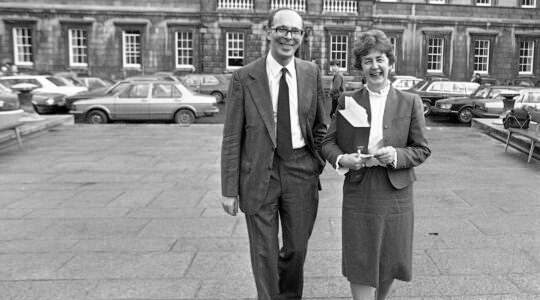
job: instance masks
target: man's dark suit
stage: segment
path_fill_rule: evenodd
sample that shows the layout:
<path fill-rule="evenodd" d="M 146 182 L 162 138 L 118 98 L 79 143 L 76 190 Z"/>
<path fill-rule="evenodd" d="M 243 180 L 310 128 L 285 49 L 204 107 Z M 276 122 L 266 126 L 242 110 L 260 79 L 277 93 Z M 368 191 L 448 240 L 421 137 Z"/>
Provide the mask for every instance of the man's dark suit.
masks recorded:
<path fill-rule="evenodd" d="M 238 196 L 240 209 L 246 214 L 246 218 L 251 249 L 252 265 L 260 299 L 295 298 L 302 294 L 303 267 L 307 246 L 307 241 L 311 233 L 318 206 L 318 176 L 324 168 L 325 162 L 319 152 L 327 127 L 324 123 L 324 96 L 321 79 L 320 71 L 316 64 L 294 58 L 298 92 L 298 111 L 300 127 L 306 146 L 300 150 L 295 150 L 295 158 L 291 160 L 282 160 L 276 153 L 276 133 L 273 108 L 266 68 L 266 56 L 233 73 L 225 106 L 227 119 L 224 127 L 221 162 L 222 195 L 230 197 Z M 282 227 L 284 247 L 278 251 L 277 233 L 278 227 L 278 211 Z M 295 180 L 288 180 L 290 174 Z M 293 191 L 287 196 L 289 190 Z"/>

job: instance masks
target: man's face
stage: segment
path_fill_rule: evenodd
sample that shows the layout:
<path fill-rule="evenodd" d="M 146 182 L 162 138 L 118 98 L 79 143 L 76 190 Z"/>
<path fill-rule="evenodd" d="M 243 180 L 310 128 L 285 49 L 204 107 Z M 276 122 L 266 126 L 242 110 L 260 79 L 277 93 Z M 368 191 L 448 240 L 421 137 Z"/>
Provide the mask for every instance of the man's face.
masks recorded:
<path fill-rule="evenodd" d="M 267 28 L 267 38 L 270 42 L 271 47 L 270 51 L 272 55 L 280 64 L 285 65 L 289 63 L 293 58 L 295 52 L 301 44 L 303 37 L 302 19 L 296 12 L 288 10 L 284 10 L 277 13 L 274 17 L 272 28 Z"/>
<path fill-rule="evenodd" d="M 369 54 L 361 58 L 362 70 L 369 88 L 374 91 L 379 91 L 385 87 L 388 76 L 389 70 L 389 61 L 385 53 L 378 50 L 372 50 Z"/>
<path fill-rule="evenodd" d="M 336 65 L 331 65 L 330 68 L 331 72 L 335 74 L 339 69 L 340 68 Z"/>

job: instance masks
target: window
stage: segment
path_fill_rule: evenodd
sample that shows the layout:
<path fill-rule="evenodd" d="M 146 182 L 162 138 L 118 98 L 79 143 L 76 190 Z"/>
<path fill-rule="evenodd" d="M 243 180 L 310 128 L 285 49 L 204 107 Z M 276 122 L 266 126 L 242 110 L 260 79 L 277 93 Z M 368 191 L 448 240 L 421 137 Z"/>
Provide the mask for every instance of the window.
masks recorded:
<path fill-rule="evenodd" d="M 429 3 L 432 4 L 445 4 L 445 0 L 429 0 Z"/>
<path fill-rule="evenodd" d="M 149 88 L 149 84 L 135 84 L 130 87 L 126 89 L 121 93 L 120 97 L 123 98 L 146 98 L 148 95 Z"/>
<path fill-rule="evenodd" d="M 474 40 L 474 58 L 473 71 L 475 72 L 487 74 L 489 71 L 489 56 L 490 40 Z"/>
<path fill-rule="evenodd" d="M 284 7 L 287 7 L 296 11 L 305 11 L 306 9 L 306 0 L 271 0 L 271 10 L 273 10 Z"/>
<path fill-rule="evenodd" d="M 13 27 L 13 35 L 14 57 L 15 65 L 33 66 L 33 49 L 32 30 L 27 27 Z"/>
<path fill-rule="evenodd" d="M 69 47 L 69 65 L 75 67 L 88 67 L 88 48 L 87 31 L 82 29 L 68 29 Z"/>
<path fill-rule="evenodd" d="M 330 48 L 330 60 L 337 60 L 340 70 L 347 71 L 347 64 L 348 42 L 348 35 L 331 35 Z"/>
<path fill-rule="evenodd" d="M 357 7 L 357 1 L 349 0 L 324 0 L 323 7 L 323 12 L 347 13 L 357 13 L 358 8 Z"/>
<path fill-rule="evenodd" d="M 389 37 L 391 45 L 392 45 L 392 49 L 394 53 L 394 54 L 397 58 L 397 51 L 396 47 L 397 43 L 397 39 L 398 38 L 390 36 L 392 37 Z M 395 63 L 391 65 L 390 66 L 390 70 L 394 71 L 395 73 Z"/>
<path fill-rule="evenodd" d="M 475 0 L 476 6 L 491 6 L 491 0 Z"/>
<path fill-rule="evenodd" d="M 225 9 L 244 10 L 249 10 L 253 9 L 253 0 L 219 0 L 218 3 L 218 9 Z"/>
<path fill-rule="evenodd" d="M 533 41 L 522 41 L 520 42 L 519 53 L 519 74 L 532 74 L 533 72 L 534 52 L 535 42 Z"/>
<path fill-rule="evenodd" d="M 244 34 L 237 32 L 228 32 L 226 36 L 226 69 L 238 69 L 244 65 Z"/>
<path fill-rule="evenodd" d="M 521 0 L 521 7 L 526 8 L 536 8 L 536 0 Z"/>
<path fill-rule="evenodd" d="M 141 36 L 140 31 L 136 30 L 122 30 L 123 44 L 123 66 L 129 68 L 141 68 Z"/>
<path fill-rule="evenodd" d="M 444 50 L 444 39 L 440 38 L 429 38 L 427 41 L 427 72 L 443 72 Z"/>
<path fill-rule="evenodd" d="M 152 97 L 155 98 L 172 98 L 173 85 L 169 84 L 154 84 L 152 92 Z"/>
<path fill-rule="evenodd" d="M 188 67 L 193 68 L 193 59 L 194 49 L 193 32 L 176 32 L 175 40 L 176 50 L 176 68 L 183 68 Z"/>

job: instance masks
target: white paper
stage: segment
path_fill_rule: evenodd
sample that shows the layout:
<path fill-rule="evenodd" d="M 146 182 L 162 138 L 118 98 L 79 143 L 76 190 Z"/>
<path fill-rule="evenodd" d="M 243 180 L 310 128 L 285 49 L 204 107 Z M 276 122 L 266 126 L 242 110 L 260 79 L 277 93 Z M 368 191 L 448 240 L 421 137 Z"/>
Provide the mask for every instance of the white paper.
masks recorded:
<path fill-rule="evenodd" d="M 345 109 L 339 111 L 346 120 L 354 127 L 370 127 L 366 110 L 351 97 L 347 96 L 345 98 Z"/>

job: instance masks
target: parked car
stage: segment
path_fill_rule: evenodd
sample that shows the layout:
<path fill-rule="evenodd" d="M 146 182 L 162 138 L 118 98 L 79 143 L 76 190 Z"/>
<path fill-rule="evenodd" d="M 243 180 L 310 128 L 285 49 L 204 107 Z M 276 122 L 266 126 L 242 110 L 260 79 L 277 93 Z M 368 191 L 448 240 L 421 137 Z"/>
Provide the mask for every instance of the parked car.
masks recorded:
<path fill-rule="evenodd" d="M 73 85 L 70 81 L 63 77 L 48 75 L 15 75 L 13 76 L 8 76 L 0 77 L 0 83 L 9 88 L 16 84 L 23 83 L 30 83 L 35 85 L 38 87 L 31 92 L 34 94 L 45 93 L 49 93 L 62 94 L 65 96 L 69 96 L 74 95 L 80 92 L 83 92 L 89 90 L 83 86 L 77 86 Z"/>
<path fill-rule="evenodd" d="M 61 94 L 47 93 L 42 93 L 38 94 L 32 94 L 32 103 L 34 108 L 36 112 L 40 114 L 49 113 L 54 113 L 58 112 L 63 113 L 67 112 L 65 105 L 65 96 Z M 12 90 L 4 85 L 0 83 L 0 107 L 4 106 L 4 108 L 12 108 L 15 106 L 19 106 L 19 102 L 18 93 Z"/>
<path fill-rule="evenodd" d="M 149 75 L 143 75 L 133 76 L 125 78 L 125 80 L 136 81 L 146 81 L 151 80 L 158 81 L 158 80 L 162 81 L 166 81 L 179 82 L 180 80 L 179 78 L 173 75 L 164 74 L 156 73 L 157 74 Z"/>
<path fill-rule="evenodd" d="M 89 91 L 90 91 L 94 90 L 98 88 L 108 87 L 112 85 L 113 85 L 113 83 L 107 80 L 97 77 L 78 77 L 77 79 L 85 86 L 87 87 Z"/>
<path fill-rule="evenodd" d="M 473 109 L 472 111 L 473 117 L 480 118 L 498 118 L 502 115 L 504 107 L 504 99 L 511 99 L 515 98 L 520 95 L 520 90 L 504 90 L 499 93 L 500 98 L 488 99 L 480 99 L 473 101 Z M 515 88 L 520 88 L 518 87 L 512 87 Z M 525 86 L 521 89 L 526 88 Z"/>
<path fill-rule="evenodd" d="M 454 97 L 438 100 L 434 106 L 432 106 L 431 114 L 452 117 L 456 117 L 459 122 L 464 123 L 470 123 L 473 117 L 472 111 L 475 100 L 484 99 L 497 99 L 502 102 L 503 97 L 499 95 L 501 92 L 511 90 L 519 90 L 520 87 L 480 85 L 470 96 L 460 97 Z"/>
<path fill-rule="evenodd" d="M 483 75 L 485 76 L 483 76 L 480 77 L 481 79 L 481 84 L 484 85 L 501 85 L 500 81 L 492 77 Z"/>
<path fill-rule="evenodd" d="M 119 120 L 160 120 L 173 121 L 180 124 L 190 124 L 194 122 L 196 117 L 211 116 L 219 112 L 214 97 L 194 94 L 179 82 L 163 81 L 127 81 L 127 86 L 112 95 L 91 99 L 77 101 L 72 104 L 70 113 L 74 115 L 76 120 L 83 120 L 91 124 L 102 124 Z"/>
<path fill-rule="evenodd" d="M 206 94 L 214 96 L 217 102 L 219 103 L 223 102 L 226 97 L 228 90 L 230 78 L 224 75 L 218 74 L 189 74 L 180 77 L 181 82 L 187 87 L 192 89 L 196 93 Z"/>
<path fill-rule="evenodd" d="M 400 90 L 406 90 L 411 88 L 417 84 L 419 82 L 423 80 L 414 76 L 404 75 L 390 75 L 389 78 L 393 87 Z"/>
<path fill-rule="evenodd" d="M 424 109 L 424 115 L 427 116 L 431 114 L 432 108 L 438 100 L 451 97 L 462 97 L 471 95 L 473 91 L 477 89 L 480 84 L 472 82 L 457 81 L 435 80 L 423 80 L 418 83 L 412 88 L 405 91 L 417 94 L 421 97 Z"/>
<path fill-rule="evenodd" d="M 515 78 L 508 80 L 507 80 L 503 83 L 506 85 L 517 86 L 534 87 L 535 85 L 535 81 L 533 78 L 525 77 L 517 77 L 519 78 Z"/>
<path fill-rule="evenodd" d="M 528 88 L 523 90 L 522 90 L 519 96 L 517 96 L 514 106 L 516 108 L 526 107 L 528 110 L 539 111 L 540 111 L 540 88 Z"/>

